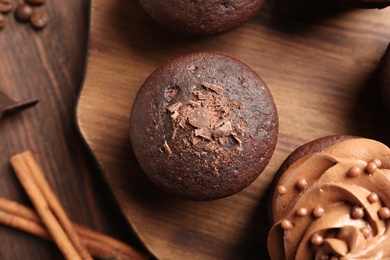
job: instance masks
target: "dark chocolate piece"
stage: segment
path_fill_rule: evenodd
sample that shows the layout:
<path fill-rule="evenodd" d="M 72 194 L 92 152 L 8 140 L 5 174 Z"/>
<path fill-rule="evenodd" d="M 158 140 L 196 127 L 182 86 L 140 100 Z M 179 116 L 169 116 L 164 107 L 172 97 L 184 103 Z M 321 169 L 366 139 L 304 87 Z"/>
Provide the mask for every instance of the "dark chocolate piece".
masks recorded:
<path fill-rule="evenodd" d="M 31 107 L 35 105 L 40 101 L 38 100 L 32 100 L 25 102 L 16 102 L 3 93 L 1 91 L 0 93 L 0 119 L 4 116 L 5 116 L 11 113 L 20 111 L 27 108 Z"/>

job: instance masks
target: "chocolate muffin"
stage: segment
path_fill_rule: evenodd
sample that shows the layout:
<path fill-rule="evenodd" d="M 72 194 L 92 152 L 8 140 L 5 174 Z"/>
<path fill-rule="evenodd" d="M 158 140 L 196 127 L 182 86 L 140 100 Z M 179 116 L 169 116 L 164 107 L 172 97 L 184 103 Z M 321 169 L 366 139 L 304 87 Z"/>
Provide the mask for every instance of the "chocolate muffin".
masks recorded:
<path fill-rule="evenodd" d="M 382 59 L 382 61 L 380 71 L 380 82 L 381 94 L 383 101 L 384 104 L 389 114 L 390 114 L 390 43 Z"/>
<path fill-rule="evenodd" d="M 159 23 L 170 30 L 186 36 L 207 36 L 219 34 L 235 29 L 257 14 L 264 0 L 173 0 L 169 1 L 151 0 L 140 0 L 139 2 L 150 16 Z"/>
<path fill-rule="evenodd" d="M 390 5 L 390 0 L 337 0 L 342 3 L 353 7 L 362 8 L 367 8 L 365 9 L 373 8 L 377 8 L 379 9 L 384 8 Z"/>
<path fill-rule="evenodd" d="M 182 56 L 168 62 L 152 73 L 139 90 L 133 105 L 130 122 L 130 136 L 133 149 L 139 163 L 146 175 L 159 187 L 172 194 L 194 200 L 209 200 L 222 198 L 238 192 L 253 182 L 268 164 L 276 145 L 278 130 L 277 110 L 270 92 L 263 80 L 248 66 L 234 58 L 222 54 L 201 52 Z"/>
<path fill-rule="evenodd" d="M 388 245 L 390 234 L 390 149 L 383 144 L 374 140 L 353 136 L 330 136 L 316 140 L 304 145 L 293 152 L 283 164 L 275 178 L 274 192 L 272 198 L 272 226 L 268 238 L 268 248 L 271 259 L 376 259 L 380 256 L 384 259 L 390 259 L 390 249 Z"/>

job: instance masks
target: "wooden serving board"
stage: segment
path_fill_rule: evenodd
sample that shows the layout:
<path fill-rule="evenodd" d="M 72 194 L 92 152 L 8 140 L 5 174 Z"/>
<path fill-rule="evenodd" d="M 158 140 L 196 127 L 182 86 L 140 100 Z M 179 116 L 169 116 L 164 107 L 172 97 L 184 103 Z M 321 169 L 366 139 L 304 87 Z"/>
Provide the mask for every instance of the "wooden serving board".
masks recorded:
<path fill-rule="evenodd" d="M 268 0 L 257 16 L 248 23 L 232 32 L 217 36 L 199 39 L 185 39 L 167 31 L 154 22 L 143 10 L 136 0 L 92 0 L 90 32 L 90 46 L 86 76 L 77 107 L 77 121 L 82 135 L 96 157 L 113 192 L 130 223 L 148 249 L 159 259 L 264 259 L 267 254 L 266 249 L 267 224 L 264 198 L 268 187 L 276 170 L 288 154 L 299 145 L 316 138 L 332 134 L 354 134 L 373 138 L 389 144 L 390 136 L 390 118 L 386 115 L 378 93 L 378 68 L 380 60 L 390 40 L 390 9 L 376 10 L 342 9 L 312 0 Z M 137 90 L 152 71 L 169 59 L 194 51 L 214 51 L 230 55 L 243 61 L 255 70 L 265 80 L 273 95 L 279 114 L 280 129 L 277 147 L 269 166 L 252 185 L 236 195 L 224 199 L 207 202 L 195 202 L 175 198 L 160 191 L 144 176 L 137 163 L 130 147 L 128 132 L 129 116 Z"/>

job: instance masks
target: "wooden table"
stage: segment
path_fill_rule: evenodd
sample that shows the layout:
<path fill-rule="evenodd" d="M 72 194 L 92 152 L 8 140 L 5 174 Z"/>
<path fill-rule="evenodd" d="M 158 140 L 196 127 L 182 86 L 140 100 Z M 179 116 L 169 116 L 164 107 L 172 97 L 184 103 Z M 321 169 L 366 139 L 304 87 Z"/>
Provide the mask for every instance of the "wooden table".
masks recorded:
<path fill-rule="evenodd" d="M 16 100 L 40 99 L 40 103 L 35 107 L 3 119 L 0 123 L 0 196 L 29 205 L 29 201 L 9 165 L 9 157 L 19 152 L 30 149 L 35 151 L 49 181 L 72 220 L 136 246 L 142 246 L 135 237 L 122 213 L 90 152 L 79 135 L 75 121 L 75 105 L 83 80 L 87 47 L 90 0 L 68 0 L 64 1 L 48 1 L 44 6 L 51 18 L 48 27 L 41 31 L 35 31 L 29 25 L 16 22 L 12 14 L 8 15 L 8 25 L 0 33 L 0 90 Z M 251 60 L 249 65 L 260 68 L 265 80 L 272 88 L 281 117 L 279 144 L 275 158 L 267 172 L 262 175 L 268 181 L 287 154 L 300 144 L 325 134 L 348 133 L 362 135 L 390 143 L 388 135 L 390 124 L 379 99 L 371 89 L 376 83 L 376 68 L 389 40 L 385 24 L 389 23 L 383 12 L 376 14 L 371 10 L 363 16 L 370 21 L 360 20 L 363 10 L 344 14 L 351 20 L 342 20 L 326 11 L 327 19 L 317 14 L 324 8 L 309 0 L 271 0 L 261 14 L 245 27 L 241 28 L 230 36 L 254 30 L 259 26 L 266 37 L 254 41 L 264 54 L 265 60 L 250 59 L 253 54 L 234 47 L 239 45 L 239 37 L 235 38 L 237 45 L 232 45 L 234 56 L 246 61 Z M 61 255 L 54 244 L 0 225 L 0 259 L 61 259 Z M 133 28 L 141 31 L 136 36 L 150 44 L 156 35 L 144 35 L 143 26 L 147 26 L 160 37 L 164 32 L 144 14 L 138 4 L 136 10 L 121 7 L 134 7 L 136 0 L 116 0 L 106 4 L 118 3 L 115 10 L 116 19 L 110 20 L 95 28 L 97 33 L 113 24 L 121 30 L 128 30 L 126 24 L 118 23 L 122 18 L 146 21 L 142 26 Z M 140 214 L 139 219 L 146 217 L 131 207 L 126 208 L 129 191 L 123 192 L 124 188 L 121 171 L 110 171 L 126 164 L 108 164 L 103 153 L 90 143 L 91 147 L 106 170 L 107 178 L 121 205 L 128 217 L 132 211 Z M 173 39 L 161 42 L 169 48 L 162 52 L 157 48 L 152 49 L 160 57 L 142 65 L 149 69 L 137 74 L 139 83 L 159 64 L 177 54 L 199 49 L 207 40 L 192 43 L 189 48 L 183 47 L 177 53 Z M 315 100 L 299 94 L 299 99 L 290 99 L 286 93 L 291 87 L 299 90 L 325 82 L 324 88 L 318 88 Z M 218 51 L 228 43 L 229 35 L 221 35 L 207 45 L 209 51 Z M 91 43 L 91 57 L 104 56 L 110 48 L 98 41 Z M 256 241 L 252 241 L 248 258 L 258 256 Z M 274 55 L 281 55 L 274 50 L 284 50 L 286 55 L 273 64 Z M 343 74 L 337 81 L 323 77 L 322 72 L 327 75 Z M 263 41 L 269 41 L 273 43 L 269 50 L 260 48 Z M 364 37 L 376 39 L 368 48 Z M 134 35 L 125 35 L 122 40 L 128 44 Z M 310 63 L 327 64 L 317 73 L 317 67 Z M 294 46 L 305 55 L 288 52 Z M 145 42 L 139 41 L 133 45 L 142 50 Z M 148 237 L 149 241 L 155 240 L 156 232 L 152 228 L 153 233 Z M 291 36 L 289 44 L 283 44 L 286 35 Z M 310 65 L 306 68 L 302 57 L 307 57 Z M 338 110 L 337 121 L 333 120 L 333 110 Z M 313 119 L 308 126 L 303 114 Z M 345 94 L 350 86 L 353 90 L 353 96 Z M 332 49 L 336 42 L 345 48 Z M 296 119 L 298 123 L 293 125 L 286 118 Z M 306 54 L 306 42 L 313 45 Z M 254 199 L 261 193 L 254 187 Z M 290 103 L 298 109 L 294 114 L 290 107 Z M 326 112 L 324 117 L 318 117 L 318 111 Z M 124 14 L 136 12 L 134 18 Z M 343 55 L 350 55 L 351 59 L 342 59 Z M 309 75 L 304 75 L 304 71 L 315 71 Z M 353 48 L 347 48 L 346 43 L 352 43 Z M 104 5 L 95 8 L 105 14 L 101 9 Z M 354 26 L 361 21 L 364 26 Z M 322 59 L 318 59 L 317 53 L 321 54 Z M 286 77 L 280 77 L 280 70 Z M 310 32 L 315 38 L 309 39 Z M 299 73 L 289 73 L 301 69 Z M 322 127 L 329 122 L 330 127 Z M 126 70 L 117 70 L 118 74 Z M 359 65 L 357 69 L 349 69 Z M 120 83 L 126 85 L 127 80 Z M 127 114 L 119 119 L 127 118 Z M 311 5 L 317 8 L 313 11 Z"/>
<path fill-rule="evenodd" d="M 49 181 L 72 220 L 96 230 L 115 237 L 134 245 L 138 244 L 115 202 L 108 191 L 106 184 L 99 178 L 98 169 L 93 159 L 80 137 L 74 119 L 74 107 L 83 78 L 87 46 L 90 0 L 68 0 L 66 1 L 48 1 L 43 7 L 50 16 L 49 25 L 42 31 L 34 31 L 30 25 L 16 22 L 12 12 L 7 15 L 8 24 L 0 33 L 0 90 L 15 100 L 24 101 L 37 98 L 41 101 L 37 106 L 2 119 L 0 123 L 0 197 L 11 199 L 29 205 L 29 201 L 9 165 L 9 157 L 19 152 L 30 149 L 37 152 L 38 159 Z M 61 259 L 61 255 L 54 244 L 16 230 L 0 225 L 0 259 Z M 15 0 L 19 4 L 22 0 Z"/>

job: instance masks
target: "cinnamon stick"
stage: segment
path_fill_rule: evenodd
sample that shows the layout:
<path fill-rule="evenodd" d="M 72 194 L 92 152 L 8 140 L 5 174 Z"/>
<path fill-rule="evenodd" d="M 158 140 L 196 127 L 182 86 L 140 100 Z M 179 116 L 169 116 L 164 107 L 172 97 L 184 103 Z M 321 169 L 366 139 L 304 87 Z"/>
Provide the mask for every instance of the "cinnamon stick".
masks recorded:
<path fill-rule="evenodd" d="M 115 256 L 120 256 L 121 259 L 145 260 L 150 259 L 148 255 L 135 249 L 124 243 L 118 240 L 100 233 L 78 224 L 72 223 L 82 242 L 85 246 L 92 256 L 100 258 L 111 258 Z M 52 239 L 40 220 L 39 217 L 33 210 L 26 206 L 16 202 L 4 198 L 0 198 L 0 223 L 1 223 L 37 236 L 46 239 Z"/>
<path fill-rule="evenodd" d="M 32 234 L 45 239 L 52 239 L 47 231 L 42 225 L 25 218 L 11 214 L 10 213 L 6 211 L 0 210 L 0 223 L 26 232 Z"/>
<path fill-rule="evenodd" d="M 37 212 L 47 229 L 66 259 L 75 260 L 81 259 L 80 255 L 75 248 L 53 214 L 50 210 L 48 204 L 40 190 L 37 186 L 28 169 L 21 155 L 16 155 L 11 157 L 10 161 L 15 173 L 24 189 L 29 197 Z"/>
<path fill-rule="evenodd" d="M 40 224 L 42 223 L 39 217 L 33 210 L 26 206 L 14 201 L 8 199 L 2 198 L 0 198 L 0 211 L 3 211 L 23 218 Z"/>
<path fill-rule="evenodd" d="M 92 257 L 81 242 L 80 239 L 68 217 L 57 198 L 53 191 L 47 182 L 42 171 L 35 158 L 33 153 L 30 151 L 26 151 L 20 154 L 20 155 L 27 167 L 30 172 L 33 179 L 37 185 L 53 213 L 62 227 L 69 239 L 80 255 L 83 260 L 92 260 Z"/>
<path fill-rule="evenodd" d="M 73 223 L 75 230 L 79 234 L 81 241 L 92 256 L 102 259 L 106 259 L 110 258 L 123 260 L 127 259 L 138 260 L 145 260 L 150 259 L 148 255 L 133 248 L 120 241 L 80 225 Z M 28 207 L 13 201 L 4 198 L 0 198 L 0 223 L 15 228 L 42 238 L 50 240 L 51 238 L 49 234 L 43 225 L 38 216 L 33 210 Z"/>

